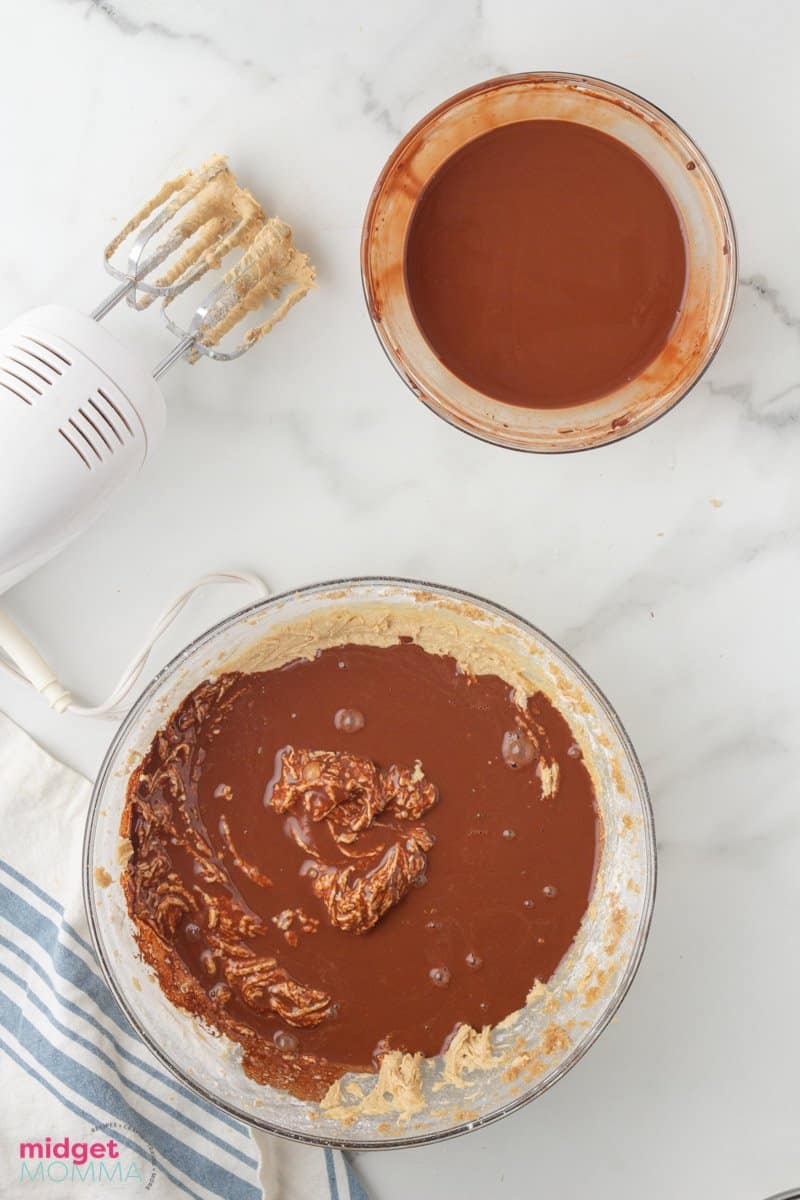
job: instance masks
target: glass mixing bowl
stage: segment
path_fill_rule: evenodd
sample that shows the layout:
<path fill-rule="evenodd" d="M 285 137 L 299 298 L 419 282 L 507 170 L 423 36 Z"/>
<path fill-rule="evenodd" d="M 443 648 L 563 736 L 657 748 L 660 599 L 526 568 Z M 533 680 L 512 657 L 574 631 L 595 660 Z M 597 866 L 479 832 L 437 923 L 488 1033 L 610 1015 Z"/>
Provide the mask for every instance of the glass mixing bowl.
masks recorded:
<path fill-rule="evenodd" d="M 473 595 L 428 583 L 391 579 L 354 579 L 322 584 L 271 597 L 219 623 L 192 643 L 158 674 L 127 715 L 108 751 L 94 787 L 84 843 L 84 895 L 92 937 L 106 979 L 128 1019 L 158 1059 L 184 1083 L 234 1117 L 270 1132 L 314 1144 L 369 1149 L 416 1145 L 457 1135 L 502 1117 L 545 1092 L 579 1060 L 610 1021 L 631 984 L 644 949 L 654 901 L 656 862 L 652 814 L 644 778 L 631 743 L 607 700 L 577 664 L 561 648 L 520 617 Z M 456 644 L 460 630 L 478 631 L 488 651 L 511 663 L 527 682 L 545 691 L 566 714 L 593 776 L 604 837 L 593 896 L 574 944 L 543 992 L 492 1034 L 498 1054 L 512 1046 L 528 1065 L 516 1071 L 498 1068 L 467 1074 L 460 1087 L 442 1081 L 442 1059 L 427 1060 L 422 1074 L 426 1107 L 408 1119 L 363 1115 L 347 1126 L 314 1105 L 248 1079 L 239 1066 L 239 1048 L 172 1005 L 139 955 L 119 880 L 121 869 L 119 828 L 129 774 L 163 723 L 190 690 L 208 676 L 233 668 L 278 630 L 313 615 L 342 624 L 347 633 L 338 641 L 358 640 L 359 627 L 373 628 L 377 612 L 394 627 L 424 626 L 426 620 L 446 621 Z"/>
<path fill-rule="evenodd" d="M 503 77 L 475 86 L 447 100 L 419 122 L 396 147 L 377 181 L 365 214 L 361 247 L 362 279 L 368 308 L 378 337 L 394 367 L 418 398 L 449 423 L 484 440 L 521 451 L 560 452 L 592 448 L 616 441 L 649 425 L 680 401 L 700 378 L 718 350 L 732 314 L 737 274 L 737 251 L 732 218 L 720 184 L 699 148 L 669 116 L 642 98 L 606 81 L 567 73 L 541 72 Z M 498 401 L 463 382 L 437 357 L 417 325 L 406 287 L 404 260 L 406 237 L 418 196 L 443 162 L 468 141 L 501 125 L 539 119 L 573 121 L 608 133 L 634 150 L 660 179 L 681 217 L 686 244 L 688 273 L 683 307 L 666 346 L 642 374 L 618 390 L 587 403 L 552 409 L 524 408 Z"/>

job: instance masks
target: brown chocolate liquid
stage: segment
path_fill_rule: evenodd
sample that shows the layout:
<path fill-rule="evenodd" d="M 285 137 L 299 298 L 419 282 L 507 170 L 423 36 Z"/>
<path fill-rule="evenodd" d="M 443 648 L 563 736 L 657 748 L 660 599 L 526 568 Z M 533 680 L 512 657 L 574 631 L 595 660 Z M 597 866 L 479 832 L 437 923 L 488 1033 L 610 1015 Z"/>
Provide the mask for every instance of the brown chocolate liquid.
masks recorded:
<path fill-rule="evenodd" d="M 640 157 L 617 139 L 584 125 L 566 121 L 541 120 L 512 123 L 477 137 L 446 160 L 424 189 L 413 212 L 405 249 L 406 286 L 417 323 L 434 352 L 455 375 L 487 396 L 522 407 L 551 408 L 585 403 L 615 390 L 641 374 L 666 344 L 681 307 L 687 274 L 686 252 L 680 219 L 664 186 Z"/>
<path fill-rule="evenodd" d="M 207 998 L 225 977 L 223 961 L 217 961 L 213 978 L 207 973 L 207 913 L 181 915 L 165 944 L 141 943 L 168 993 L 245 1044 L 247 1073 L 317 1099 L 346 1069 L 373 1070 L 378 1047 L 438 1054 L 460 1022 L 481 1028 L 522 1007 L 535 979 L 548 980 L 575 937 L 592 890 L 599 835 L 593 786 L 567 722 L 541 693 L 532 698 L 524 715 L 512 702 L 508 685 L 495 676 L 469 677 L 449 657 L 435 656 L 406 641 L 388 648 L 347 645 L 270 672 L 222 677 L 225 698 L 217 703 L 218 684 L 203 685 L 183 702 L 130 782 L 128 831 L 135 849 L 126 875 L 129 907 L 141 930 L 150 923 L 167 869 L 195 897 L 199 888 L 260 919 L 266 930 L 246 940 L 252 954 L 274 956 L 293 978 L 332 997 L 333 1011 L 314 1028 L 295 1028 L 261 1005 L 249 1006 L 235 990 L 222 1006 Z M 382 764 L 421 765 L 439 797 L 419 820 L 433 837 L 423 876 L 375 926 L 360 935 L 332 926 L 307 874 L 307 856 L 290 836 L 290 818 L 272 809 L 269 799 L 281 753 L 288 745 L 349 752 Z M 520 731 L 520 721 L 532 731 L 543 758 L 557 763 L 561 778 L 556 796 L 544 797 L 536 762 L 510 767 L 502 754 L 504 734 Z M 206 838 L 221 874 L 218 882 L 201 882 L 184 838 L 187 832 Z M 290 945 L 271 919 L 286 909 L 301 909 L 317 926 Z M 269 878 L 263 887 L 237 866 L 220 834 L 225 821 L 238 854 Z M 173 950 L 199 985 L 191 1002 L 177 990 Z M 364 717 L 352 722 L 335 719 L 342 709 Z M 291 1047 L 287 1055 L 276 1052 L 275 1036 Z M 142 868 L 150 883 L 131 883 Z"/>

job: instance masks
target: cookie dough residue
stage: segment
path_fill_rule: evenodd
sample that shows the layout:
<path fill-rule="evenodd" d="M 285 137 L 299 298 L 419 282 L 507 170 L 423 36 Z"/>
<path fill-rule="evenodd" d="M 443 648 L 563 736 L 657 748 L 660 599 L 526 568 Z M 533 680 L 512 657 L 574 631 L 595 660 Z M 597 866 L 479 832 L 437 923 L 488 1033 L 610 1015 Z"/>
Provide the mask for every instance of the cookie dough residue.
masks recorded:
<path fill-rule="evenodd" d="M 436 787 L 426 780 L 419 763 L 413 768 L 393 766 L 381 770 L 372 761 L 346 752 L 299 750 L 289 747 L 280 753 L 277 777 L 270 781 L 265 799 L 279 814 L 293 813 L 286 830 L 311 859 L 304 871 L 316 896 L 322 901 L 332 924 L 347 932 L 366 933 L 415 885 L 425 884 L 426 854 L 435 840 L 428 830 L 415 822 L 438 800 Z"/>
<path fill-rule="evenodd" d="M 242 251 L 234 265 L 229 267 L 215 289 L 197 332 L 199 343 L 208 348 L 216 347 L 225 336 L 249 314 L 257 311 L 266 301 L 280 301 L 267 316 L 244 334 L 241 348 L 249 347 L 270 332 L 315 285 L 316 272 L 307 255 L 296 248 L 291 227 L 278 216 L 267 216 L 254 196 L 237 181 L 224 156 L 214 155 L 196 172 L 189 169 L 163 184 L 157 193 L 140 208 L 106 247 L 105 258 L 110 262 L 128 239 L 143 227 L 147 235 L 151 219 L 156 230 L 147 236 L 151 260 L 164 267 L 149 283 L 156 288 L 175 290 L 165 298 L 165 304 L 211 269 L 220 268 L 232 251 Z M 157 298 L 152 291 L 139 289 L 134 306 L 144 309 Z M 195 349 L 189 360 L 195 361 L 199 353 Z"/>

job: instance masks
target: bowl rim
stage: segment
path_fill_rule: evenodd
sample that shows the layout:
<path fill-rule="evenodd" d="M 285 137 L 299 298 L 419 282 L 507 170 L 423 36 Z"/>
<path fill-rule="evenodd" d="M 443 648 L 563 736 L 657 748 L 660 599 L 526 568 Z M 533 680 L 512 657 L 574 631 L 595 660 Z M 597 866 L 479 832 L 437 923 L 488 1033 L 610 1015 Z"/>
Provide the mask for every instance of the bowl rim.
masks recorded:
<path fill-rule="evenodd" d="M 132 705 L 109 744 L 91 791 L 82 849 L 82 893 L 92 945 L 104 979 L 130 1025 L 160 1063 L 185 1086 L 212 1105 L 246 1125 L 292 1141 L 333 1149 L 374 1151 L 416 1147 L 445 1141 L 484 1127 L 512 1114 L 550 1089 L 588 1052 L 618 1011 L 638 972 L 653 919 L 657 878 L 657 857 L 653 809 L 643 769 L 632 743 L 618 715 L 598 685 L 566 650 L 532 623 L 510 609 L 464 589 L 411 578 L 388 576 L 353 576 L 288 589 L 252 603 L 208 627 L 160 669 Z M 380 1141 L 299 1133 L 248 1113 L 219 1098 L 175 1064 L 134 1014 L 107 957 L 93 896 L 92 851 L 105 788 L 115 760 L 130 731 L 157 690 L 192 655 L 221 632 L 283 601 L 347 588 L 384 589 L 388 587 L 468 602 L 490 614 L 509 620 L 533 636 L 570 667 L 591 694 L 612 727 L 629 764 L 642 810 L 645 857 L 641 915 L 629 960 L 605 1008 L 595 1024 L 552 1073 L 502 1107 L 447 1129 L 404 1137 L 390 1137 Z"/>
<path fill-rule="evenodd" d="M 396 145 L 382 167 L 371 192 L 363 217 L 360 244 L 360 270 L 363 297 L 374 333 L 389 363 L 412 394 L 445 423 L 479 441 L 505 449 L 528 454 L 576 454 L 598 449 L 624 440 L 650 427 L 674 410 L 701 381 L 712 364 L 725 338 L 733 316 L 738 287 L 739 257 L 737 234 L 730 205 L 720 180 L 706 155 L 684 127 L 665 110 L 638 93 L 603 77 L 558 70 L 538 70 L 495 76 L 464 88 L 438 104 L 415 123 Z M 729 248 L 729 267 L 722 307 L 723 315 L 705 360 L 670 404 L 633 428 L 623 426 L 613 429 L 591 444 L 574 446 L 562 444 L 557 437 L 550 446 L 528 446 L 507 439 L 499 432 L 479 431 L 444 408 L 408 377 L 381 330 L 372 295 L 369 249 L 375 211 L 390 170 L 412 142 L 428 126 L 453 107 L 471 97 L 501 86 L 538 81 L 593 85 L 606 89 L 656 115 L 672 127 L 691 149 L 693 160 L 700 164 L 718 195 L 719 209 Z"/>

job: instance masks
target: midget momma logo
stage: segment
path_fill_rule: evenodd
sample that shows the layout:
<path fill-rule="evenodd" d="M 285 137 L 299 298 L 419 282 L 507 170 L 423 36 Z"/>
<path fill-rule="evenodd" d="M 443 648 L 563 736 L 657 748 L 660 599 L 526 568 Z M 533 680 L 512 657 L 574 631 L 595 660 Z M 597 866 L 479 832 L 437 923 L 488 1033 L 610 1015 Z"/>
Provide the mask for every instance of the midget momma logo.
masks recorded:
<path fill-rule="evenodd" d="M 134 1129 L 120 1122 L 112 1122 L 105 1126 L 96 1127 L 79 1137 L 49 1135 L 34 1137 L 19 1143 L 19 1183 L 50 1183 L 96 1185 L 101 1195 L 109 1185 L 138 1185 L 138 1189 L 150 1190 L 155 1180 L 156 1172 L 153 1149 Z"/>

